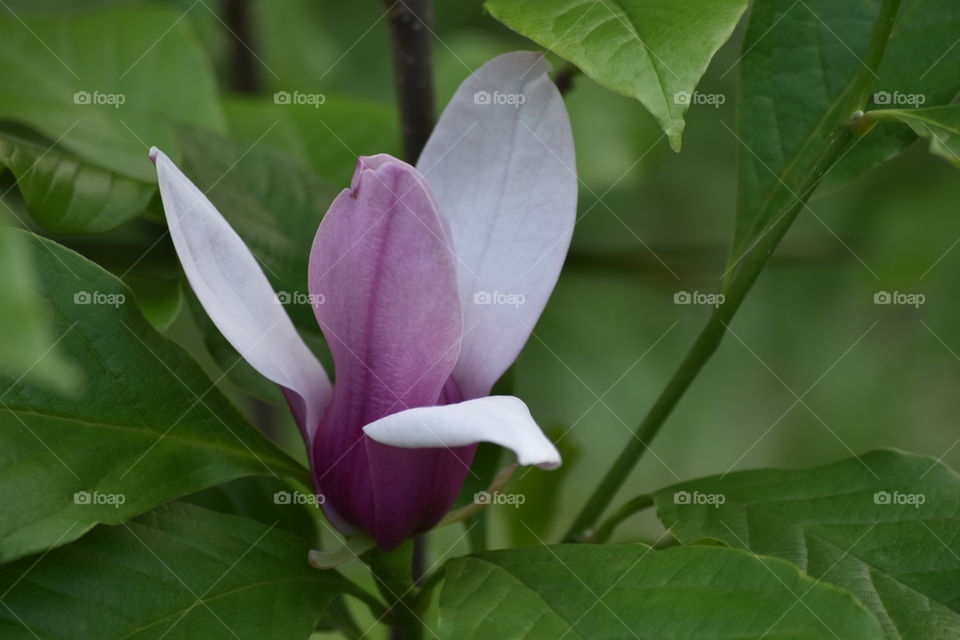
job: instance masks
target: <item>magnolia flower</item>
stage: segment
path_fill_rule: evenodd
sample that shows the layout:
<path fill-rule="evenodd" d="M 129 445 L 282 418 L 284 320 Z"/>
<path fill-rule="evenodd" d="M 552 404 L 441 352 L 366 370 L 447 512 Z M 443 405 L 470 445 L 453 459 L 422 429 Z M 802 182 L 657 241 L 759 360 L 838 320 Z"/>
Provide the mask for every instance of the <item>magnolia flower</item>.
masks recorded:
<path fill-rule="evenodd" d="M 343 532 L 366 531 L 386 550 L 435 525 L 450 508 L 468 471 L 478 441 L 492 442 L 515 451 L 520 465 L 559 466 L 561 456 L 536 425 L 524 403 L 514 396 L 489 396 L 493 384 L 517 358 L 556 283 L 569 244 L 575 216 L 577 189 L 571 131 L 561 96 L 548 77 L 549 66 L 540 54 L 517 52 L 499 56 L 472 74 L 459 88 L 440 119 L 415 168 L 386 154 L 359 158 L 351 186 L 339 194 L 320 223 L 309 260 L 308 286 L 315 314 L 334 358 L 335 385 L 300 337 L 249 249 L 197 187 L 159 149 L 151 149 L 171 237 L 189 282 L 208 315 L 229 342 L 260 373 L 281 387 L 305 440 L 316 490 L 324 496 L 326 516 Z"/>

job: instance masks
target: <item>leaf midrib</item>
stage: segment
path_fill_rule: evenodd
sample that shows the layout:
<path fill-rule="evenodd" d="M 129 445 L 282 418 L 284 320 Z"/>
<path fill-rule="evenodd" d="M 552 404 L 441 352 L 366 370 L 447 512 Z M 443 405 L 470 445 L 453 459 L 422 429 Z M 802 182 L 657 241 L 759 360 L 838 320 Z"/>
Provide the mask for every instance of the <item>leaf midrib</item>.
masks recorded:
<path fill-rule="evenodd" d="M 251 455 L 249 451 L 239 448 L 221 445 L 215 441 L 196 438 L 192 438 L 181 435 L 165 434 L 155 431 L 146 426 L 140 427 L 132 425 L 115 424 L 107 422 L 98 422 L 75 417 L 71 417 L 17 408 L 19 409 L 0 409 L 0 415 L 7 413 L 18 415 L 29 415 L 54 420 L 79 424 L 89 428 L 102 428 L 122 430 L 144 435 L 153 435 L 159 438 L 177 440 L 188 442 L 198 446 L 214 450 L 227 452 L 240 457 L 252 460 L 263 459 L 265 458 L 280 465 L 280 468 L 290 470 L 291 466 L 285 460 L 269 455 L 259 456 Z"/>

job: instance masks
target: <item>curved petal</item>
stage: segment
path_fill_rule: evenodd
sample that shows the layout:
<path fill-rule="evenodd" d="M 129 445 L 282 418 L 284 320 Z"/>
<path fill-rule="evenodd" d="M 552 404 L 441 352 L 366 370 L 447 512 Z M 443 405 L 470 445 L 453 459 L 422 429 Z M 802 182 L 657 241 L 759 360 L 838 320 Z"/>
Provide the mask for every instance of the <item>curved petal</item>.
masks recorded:
<path fill-rule="evenodd" d="M 459 355 L 462 322 L 454 261 L 446 230 L 425 180 L 412 166 L 387 156 L 360 158 L 351 188 L 338 195 L 319 227 L 310 260 L 309 281 L 315 312 L 334 358 L 336 383 L 332 403 L 322 422 L 313 446 L 314 473 L 318 487 L 326 496 L 329 504 L 347 521 L 373 534 L 383 548 L 393 547 L 429 520 L 442 517 L 468 468 L 472 451 L 412 451 L 386 447 L 366 439 L 361 427 L 389 413 L 438 403 Z"/>
<path fill-rule="evenodd" d="M 536 465 L 546 469 L 556 468 L 561 462 L 560 454 L 534 421 L 524 401 L 512 396 L 490 396 L 449 405 L 411 409 L 386 416 L 364 427 L 365 434 L 378 442 L 392 446 L 418 449 L 435 447 L 454 448 L 482 442 L 489 442 L 514 450 L 521 465 Z"/>
<path fill-rule="evenodd" d="M 454 374 L 466 398 L 486 396 L 494 383 L 515 359 L 539 317 L 556 282 L 569 245 L 576 214 L 577 184 L 572 135 L 562 98 L 547 75 L 550 67 L 540 53 L 518 52 L 498 56 L 468 77 L 448 104 L 416 166 L 426 176 L 449 223 L 456 255 L 465 333 L 461 357 Z"/>
<path fill-rule="evenodd" d="M 298 334 L 253 255 L 242 240 L 200 190 L 159 149 L 151 148 L 150 156 L 156 166 L 161 195 L 171 237 L 189 283 L 212 321 L 228 341 L 258 372 L 282 387 L 309 444 L 331 395 L 331 384 L 322 366 Z"/>

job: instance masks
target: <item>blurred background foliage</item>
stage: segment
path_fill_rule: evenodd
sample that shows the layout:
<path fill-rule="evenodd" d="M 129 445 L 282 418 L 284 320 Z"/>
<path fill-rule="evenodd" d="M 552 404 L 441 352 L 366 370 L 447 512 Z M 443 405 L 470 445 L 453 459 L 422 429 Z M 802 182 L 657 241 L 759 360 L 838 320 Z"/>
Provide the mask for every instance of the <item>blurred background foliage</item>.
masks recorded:
<path fill-rule="evenodd" d="M 58 139 L 71 117 L 39 111 L 10 98 L 8 77 L 0 103 L 0 187 L 8 218 L 73 248 L 125 279 L 151 323 L 191 349 L 216 379 L 229 369 L 221 384 L 261 427 L 302 460 L 300 440 L 274 389 L 243 365 L 191 302 L 165 231 L 145 151 L 160 138 L 261 257 L 278 290 L 304 291 L 307 246 L 332 195 L 348 184 L 356 154 L 400 153 L 388 36 L 380 2 L 251 1 L 247 23 L 238 24 L 228 5 L 210 0 L 135 3 L 116 0 L 7 0 L 10 9 L 29 22 L 48 13 L 72 24 L 104 11 L 138 14 L 159 41 L 127 77 L 128 104 L 75 139 Z M 900 447 L 960 465 L 957 424 L 960 407 L 960 303 L 953 289 L 960 275 L 960 182 L 953 168 L 916 144 L 905 154 L 833 193 L 821 188 L 786 238 L 731 327 L 730 333 L 615 502 L 683 479 L 736 469 L 819 464 L 878 447 Z M 699 91 L 725 95 L 723 106 L 696 105 L 690 110 L 682 154 L 672 153 L 662 132 L 640 104 L 577 76 L 566 98 L 573 126 L 581 181 L 580 216 L 569 259 L 553 298 L 513 371 L 512 386 L 567 454 L 561 471 L 520 470 L 506 490 L 526 493 L 525 505 L 489 508 L 494 545 L 556 540 L 631 434 L 703 325 L 709 309 L 674 304 L 676 291 L 712 293 L 719 287 L 734 220 L 737 144 L 733 133 L 741 29 L 714 59 Z M 436 2 L 433 29 L 438 110 L 470 71 L 500 52 L 537 48 L 485 15 L 478 1 Z M 3 361 L 22 367 L 50 345 L 7 338 L 29 321 L 29 299 L 0 313 L 5 341 L 25 349 Z M 24 56 L 23 76 L 40 73 L 38 42 L 6 40 L 4 62 Z M 619 529 L 616 540 L 655 539 L 662 530 L 647 513 Z M 876 291 L 923 293 L 927 302 L 920 308 L 874 305 Z M 274 91 L 323 93 L 326 102 L 317 108 L 273 104 Z M 290 313 L 322 356 L 323 347 L 308 307 Z M 14 183 L 24 161 L 30 166 L 53 140 L 58 143 L 31 177 L 40 184 Z M 438 532 L 434 553 L 465 546 L 458 526 Z M 64 66 L 95 70 L 105 59 L 76 48 Z M 47 55 L 42 68 L 77 91 L 85 88 Z M 11 291 L 30 271 L 12 264 L 14 250 L 2 252 Z M 253 52 L 245 51 L 230 30 L 244 32 Z M 14 18 L 3 15 L 0 29 L 19 29 Z M 28 97 L 44 89 L 22 85 Z M 239 77 L 236 56 L 247 59 Z"/>

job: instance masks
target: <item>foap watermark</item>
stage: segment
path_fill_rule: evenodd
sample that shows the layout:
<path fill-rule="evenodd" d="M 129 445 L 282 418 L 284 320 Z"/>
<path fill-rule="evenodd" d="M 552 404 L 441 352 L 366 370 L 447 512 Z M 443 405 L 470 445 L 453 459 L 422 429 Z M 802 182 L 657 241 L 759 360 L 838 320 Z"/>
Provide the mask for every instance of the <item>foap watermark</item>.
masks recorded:
<path fill-rule="evenodd" d="M 516 308 L 526 303 L 526 298 L 524 294 L 520 293 L 507 293 L 496 291 L 491 292 L 485 291 L 474 292 L 473 299 L 474 304 L 481 305 L 501 305 L 512 306 Z"/>
<path fill-rule="evenodd" d="M 873 498 L 874 505 L 883 505 L 912 506 L 917 509 L 926 502 L 925 494 L 919 493 L 904 493 L 897 491 L 890 492 L 881 490 L 874 493 Z"/>
<path fill-rule="evenodd" d="M 681 505 L 708 505 L 718 508 L 727 501 L 724 494 L 720 493 L 702 493 L 698 491 L 689 492 L 680 490 L 674 493 L 673 498 L 674 504 Z"/>
<path fill-rule="evenodd" d="M 497 91 L 492 92 L 484 91 L 476 91 L 473 96 L 474 104 L 481 105 L 508 105 L 517 108 L 526 102 L 526 98 L 524 94 L 520 93 L 504 93 Z"/>
<path fill-rule="evenodd" d="M 325 504 L 325 496 L 322 494 L 311 494 L 298 492 L 282 491 L 278 491 L 274 493 L 273 501 L 275 505 L 298 505 L 319 506 Z"/>
<path fill-rule="evenodd" d="M 87 506 L 94 505 L 109 505 L 118 508 L 126 502 L 126 496 L 123 494 L 102 493 L 98 491 L 91 492 L 83 491 L 79 491 L 74 494 L 73 499 L 74 504 Z"/>
<path fill-rule="evenodd" d="M 73 98 L 74 104 L 81 105 L 104 105 L 118 108 L 126 102 L 126 96 L 122 93 L 109 93 L 97 91 L 90 92 L 81 90 L 74 93 Z"/>
<path fill-rule="evenodd" d="M 902 106 L 919 107 L 926 103 L 926 95 L 917 93 L 915 94 L 902 93 L 898 91 L 891 92 L 883 91 L 873 94 L 873 103 L 877 105 L 886 106 Z"/>
<path fill-rule="evenodd" d="M 306 93 L 298 91 L 289 92 L 285 91 L 276 91 L 273 98 L 275 104 L 280 105 L 309 105 L 318 108 L 325 103 L 326 99 L 324 94 L 318 93 Z"/>
<path fill-rule="evenodd" d="M 706 305 L 717 307 L 725 303 L 725 295 L 718 293 L 704 293 L 697 291 L 690 292 L 686 291 L 679 291 L 673 294 L 674 304 L 681 305 Z"/>
<path fill-rule="evenodd" d="M 280 291 L 275 294 L 274 299 L 274 303 L 282 305 L 303 305 L 318 306 L 325 303 L 325 295 L 320 293 L 315 294 L 311 293 L 309 294 L 297 291 L 290 292 L 286 291 Z"/>
<path fill-rule="evenodd" d="M 674 94 L 673 99 L 675 104 L 688 106 L 699 105 L 709 105 L 718 108 L 726 102 L 726 98 L 725 94 L 719 93 L 708 93 L 679 91 Z"/>
<path fill-rule="evenodd" d="M 126 296 L 122 293 L 105 293 L 98 291 L 77 291 L 74 295 L 73 300 L 75 305 L 102 305 L 111 306 L 118 308 L 126 303 Z"/>
<path fill-rule="evenodd" d="M 510 505 L 518 508 L 525 503 L 526 499 L 524 494 L 508 494 L 497 492 L 480 491 L 474 494 L 474 504 L 481 505 Z"/>
<path fill-rule="evenodd" d="M 924 294 L 918 293 L 908 293 L 896 291 L 892 292 L 883 291 L 879 291 L 874 294 L 873 299 L 875 305 L 892 305 L 911 306 L 918 308 L 925 303 L 926 299 Z"/>

